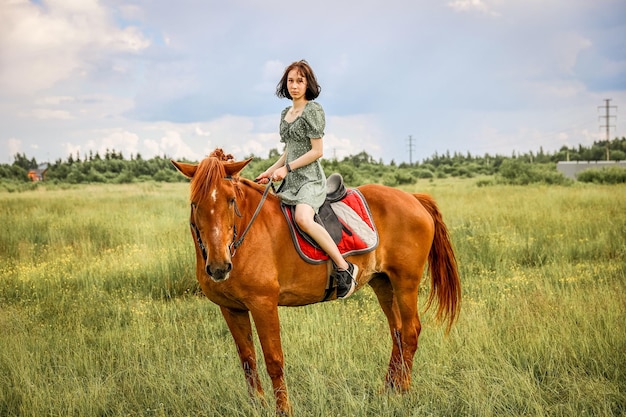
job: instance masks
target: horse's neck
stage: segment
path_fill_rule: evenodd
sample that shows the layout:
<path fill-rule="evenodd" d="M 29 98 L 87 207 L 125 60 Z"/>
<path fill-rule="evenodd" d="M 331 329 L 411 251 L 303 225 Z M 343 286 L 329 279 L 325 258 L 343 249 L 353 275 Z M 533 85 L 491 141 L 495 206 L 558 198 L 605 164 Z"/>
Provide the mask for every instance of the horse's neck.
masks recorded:
<path fill-rule="evenodd" d="M 261 188 L 256 184 L 251 181 L 246 179 L 247 180 L 241 180 L 240 184 L 245 206 L 246 213 L 252 216 L 258 206 L 261 202 L 265 189 Z M 273 210 L 280 211 L 280 200 L 276 195 L 270 192 L 264 202 L 261 212 L 266 211 L 268 207 Z"/>

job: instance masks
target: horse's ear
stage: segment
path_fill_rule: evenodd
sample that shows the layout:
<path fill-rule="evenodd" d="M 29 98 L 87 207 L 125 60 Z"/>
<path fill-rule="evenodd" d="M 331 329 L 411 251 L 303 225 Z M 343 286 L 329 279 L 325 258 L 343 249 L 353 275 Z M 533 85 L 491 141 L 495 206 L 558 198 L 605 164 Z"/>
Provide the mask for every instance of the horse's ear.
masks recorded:
<path fill-rule="evenodd" d="M 175 166 L 177 170 L 187 177 L 191 179 L 194 175 L 197 169 L 197 165 L 190 164 L 178 162 L 171 160 L 171 163 Z"/>
<path fill-rule="evenodd" d="M 253 160 L 250 158 L 245 160 L 236 162 L 224 163 L 224 167 L 227 175 L 233 177 L 239 174 L 242 169 Z"/>

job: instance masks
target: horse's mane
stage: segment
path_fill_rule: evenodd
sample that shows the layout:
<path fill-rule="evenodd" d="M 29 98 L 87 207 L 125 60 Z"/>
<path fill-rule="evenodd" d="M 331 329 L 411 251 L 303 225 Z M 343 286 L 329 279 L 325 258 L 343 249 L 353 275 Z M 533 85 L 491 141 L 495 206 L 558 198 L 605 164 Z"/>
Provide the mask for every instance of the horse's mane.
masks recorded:
<path fill-rule="evenodd" d="M 225 178 L 226 173 L 222 162 L 234 161 L 233 155 L 224 153 L 222 149 L 216 148 L 211 154 L 200 162 L 190 184 L 192 201 L 198 201 L 203 199 L 209 194 L 209 185 L 215 181 Z"/>
<path fill-rule="evenodd" d="M 235 160 L 232 154 L 225 154 L 222 149 L 216 148 L 211 154 L 199 163 L 190 184 L 192 201 L 200 201 L 206 198 L 210 191 L 210 185 L 215 181 L 226 178 L 226 171 L 222 162 L 234 162 Z M 243 192 L 239 185 L 247 186 L 262 195 L 266 187 L 243 177 L 237 176 L 231 179 L 235 185 L 236 192 L 241 196 Z M 274 194 L 270 193 L 269 198 L 277 198 Z"/>

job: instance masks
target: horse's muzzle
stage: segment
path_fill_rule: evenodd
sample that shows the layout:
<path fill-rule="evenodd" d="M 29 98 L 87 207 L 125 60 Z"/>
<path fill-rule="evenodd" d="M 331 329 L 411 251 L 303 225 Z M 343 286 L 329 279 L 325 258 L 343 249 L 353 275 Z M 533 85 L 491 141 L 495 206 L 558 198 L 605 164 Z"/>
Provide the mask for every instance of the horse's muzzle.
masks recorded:
<path fill-rule="evenodd" d="M 228 279 L 230 271 L 232 270 L 232 263 L 228 262 L 221 265 L 211 265 L 207 263 L 205 269 L 206 273 L 210 276 L 213 281 L 218 282 Z"/>

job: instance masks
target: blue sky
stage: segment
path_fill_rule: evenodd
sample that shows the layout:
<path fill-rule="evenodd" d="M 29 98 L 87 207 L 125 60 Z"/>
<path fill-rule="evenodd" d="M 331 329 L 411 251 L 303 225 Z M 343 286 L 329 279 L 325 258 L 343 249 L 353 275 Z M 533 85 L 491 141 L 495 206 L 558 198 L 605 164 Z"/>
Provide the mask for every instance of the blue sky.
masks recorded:
<path fill-rule="evenodd" d="M 601 107 L 607 97 L 612 99 L 611 137 L 626 136 L 626 0 L 386 0 L 291 2 L 272 0 L 177 0 L 0 0 L 0 163 L 10 163 L 17 151 L 42 161 L 109 149 L 150 157 L 157 155 L 198 160 L 218 146 L 240 158 L 252 153 L 266 158 L 270 149 L 281 148 L 278 133 L 279 112 L 290 103 L 273 95 L 276 84 L 288 63 L 304 58 L 313 66 L 323 90 L 318 100 L 326 110 L 325 156 L 340 158 L 363 151 L 386 162 L 417 161 L 445 151 L 483 155 L 544 150 L 552 152 L 566 146 L 588 145 L 605 137 Z M 409 154 L 409 135 L 414 144 Z"/>

